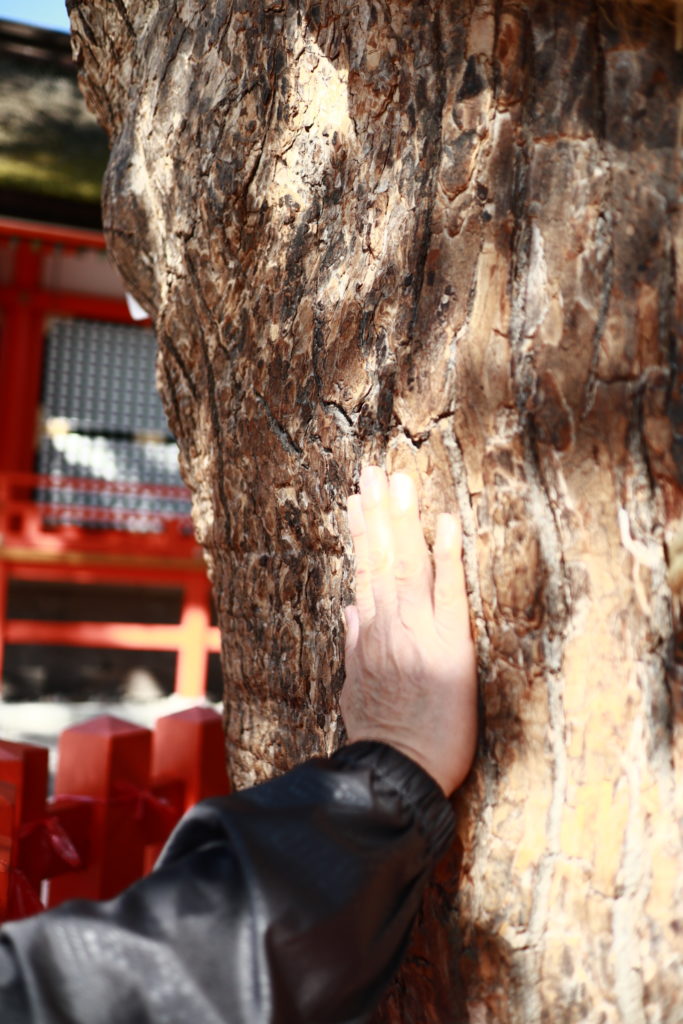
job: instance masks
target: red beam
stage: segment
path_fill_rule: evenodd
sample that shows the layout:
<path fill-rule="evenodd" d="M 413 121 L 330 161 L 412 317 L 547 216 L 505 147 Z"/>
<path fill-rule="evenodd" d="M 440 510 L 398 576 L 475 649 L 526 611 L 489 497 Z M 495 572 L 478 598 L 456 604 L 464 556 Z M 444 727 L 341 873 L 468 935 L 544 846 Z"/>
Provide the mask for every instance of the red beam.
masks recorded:
<path fill-rule="evenodd" d="M 36 287 L 25 295 L 33 313 L 70 315 L 88 318 L 121 321 L 127 323 L 132 323 L 126 302 L 118 298 L 87 294 L 44 290 Z M 11 308 L 17 300 L 17 294 L 15 288 L 0 288 L 0 305 Z"/>
<path fill-rule="evenodd" d="M 54 549 L 49 549 L 44 545 L 34 545 L 21 548 L 0 546 L 0 559 L 9 566 L 45 566 L 56 565 L 61 567 L 63 573 L 82 568 L 101 569 L 119 565 L 124 566 L 132 578 L 137 570 L 151 569 L 158 572 L 169 571 L 205 575 L 205 569 L 201 558 L 195 557 L 193 549 L 182 549 L 178 546 L 165 545 L 161 548 L 149 545 L 146 554 L 139 546 L 126 548 L 126 534 L 113 534 L 113 538 L 121 540 L 104 548 L 67 548 L 57 543 Z"/>
<path fill-rule="evenodd" d="M 63 245 L 80 248 L 105 249 L 106 245 L 103 233 L 99 231 L 35 222 L 25 221 L 7 217 L 0 217 L 0 237 L 31 240 L 54 245 Z"/>
<path fill-rule="evenodd" d="M 182 625 L 127 623 L 117 622 L 58 622 L 11 619 L 6 621 L 5 643 L 9 644 L 70 646 L 147 651 L 175 651 L 183 647 L 186 630 Z M 218 627 L 210 627 L 206 632 L 206 649 L 216 654 L 220 649 L 220 638 Z"/>

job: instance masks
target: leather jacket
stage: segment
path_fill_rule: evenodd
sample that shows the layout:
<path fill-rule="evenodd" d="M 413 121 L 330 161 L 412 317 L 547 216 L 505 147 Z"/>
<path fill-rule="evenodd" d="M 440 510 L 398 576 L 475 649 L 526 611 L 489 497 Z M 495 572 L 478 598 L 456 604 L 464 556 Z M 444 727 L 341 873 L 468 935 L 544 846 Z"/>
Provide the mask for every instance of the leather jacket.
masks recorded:
<path fill-rule="evenodd" d="M 0 928 L 0 1020 L 5 1024 L 283 1024 L 359 1024 L 368 1020 L 400 960 L 430 867 L 446 848 L 453 834 L 452 809 L 437 784 L 417 765 L 387 745 L 363 741 L 344 748 L 330 758 L 314 758 L 281 777 L 227 797 L 207 800 L 193 808 L 175 829 L 153 873 L 108 902 L 75 901 Z"/>

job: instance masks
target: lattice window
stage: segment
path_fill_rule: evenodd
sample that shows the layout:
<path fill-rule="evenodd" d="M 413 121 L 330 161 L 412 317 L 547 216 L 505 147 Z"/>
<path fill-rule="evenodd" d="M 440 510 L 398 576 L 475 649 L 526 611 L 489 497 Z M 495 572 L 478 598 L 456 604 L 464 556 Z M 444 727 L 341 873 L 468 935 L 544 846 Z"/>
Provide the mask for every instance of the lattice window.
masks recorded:
<path fill-rule="evenodd" d="M 189 516 L 189 498 L 165 489 L 182 487 L 177 460 L 177 447 L 171 436 L 155 386 L 155 340 L 152 330 L 79 320 L 59 320 L 54 322 L 47 337 L 42 400 L 43 430 L 38 449 L 38 473 L 49 478 L 49 485 L 40 488 L 37 500 L 54 507 L 55 522 L 147 532 L 162 530 L 165 519 Z M 76 484 L 72 481 L 106 482 L 110 487 L 98 485 L 91 488 Z"/>

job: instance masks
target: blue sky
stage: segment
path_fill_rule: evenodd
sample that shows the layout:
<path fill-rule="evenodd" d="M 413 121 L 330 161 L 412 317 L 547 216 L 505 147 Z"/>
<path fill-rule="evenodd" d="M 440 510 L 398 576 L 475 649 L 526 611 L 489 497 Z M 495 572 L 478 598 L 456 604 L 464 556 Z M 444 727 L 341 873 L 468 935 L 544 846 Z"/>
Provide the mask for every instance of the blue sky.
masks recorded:
<path fill-rule="evenodd" d="M 65 0 L 26 0 L 22 3 L 17 3 L 17 0 L 0 0 L 0 19 L 20 22 L 40 27 L 67 32 L 69 31 L 69 23 L 66 11 Z"/>

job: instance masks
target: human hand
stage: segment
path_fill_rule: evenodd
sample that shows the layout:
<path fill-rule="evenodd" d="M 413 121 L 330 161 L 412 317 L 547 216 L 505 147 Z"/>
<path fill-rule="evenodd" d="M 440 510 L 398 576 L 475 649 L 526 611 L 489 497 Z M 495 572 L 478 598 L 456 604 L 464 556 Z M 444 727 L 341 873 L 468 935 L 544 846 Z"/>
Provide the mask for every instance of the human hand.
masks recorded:
<path fill-rule="evenodd" d="M 372 465 L 361 473 L 360 493 L 348 499 L 348 518 L 356 559 L 356 604 L 346 608 L 346 675 L 340 706 L 350 741 L 369 739 L 388 743 L 419 763 L 449 795 L 464 779 L 470 769 L 476 743 L 476 657 L 471 635 L 461 553 L 461 531 L 457 519 L 449 514 L 439 515 L 434 548 L 435 574 L 420 522 L 415 487 L 409 475 L 393 473 L 388 484 L 384 470 Z"/>

